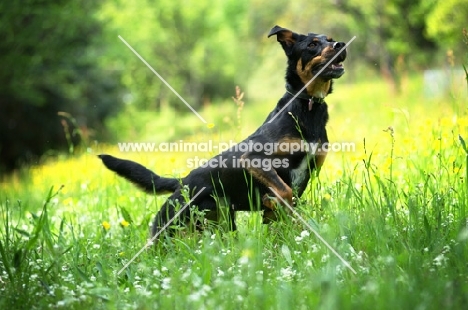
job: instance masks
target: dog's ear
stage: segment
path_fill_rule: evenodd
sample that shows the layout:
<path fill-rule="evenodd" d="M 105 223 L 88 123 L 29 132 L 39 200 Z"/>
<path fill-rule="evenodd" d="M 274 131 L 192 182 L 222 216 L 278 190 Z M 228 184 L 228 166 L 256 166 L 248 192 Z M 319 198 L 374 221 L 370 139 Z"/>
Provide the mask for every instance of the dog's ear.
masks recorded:
<path fill-rule="evenodd" d="M 295 33 L 288 29 L 281 27 L 277 25 L 271 29 L 268 35 L 268 37 L 275 35 L 277 36 L 277 41 L 281 44 L 287 55 L 289 55 L 293 45 L 294 45 L 299 35 Z"/>

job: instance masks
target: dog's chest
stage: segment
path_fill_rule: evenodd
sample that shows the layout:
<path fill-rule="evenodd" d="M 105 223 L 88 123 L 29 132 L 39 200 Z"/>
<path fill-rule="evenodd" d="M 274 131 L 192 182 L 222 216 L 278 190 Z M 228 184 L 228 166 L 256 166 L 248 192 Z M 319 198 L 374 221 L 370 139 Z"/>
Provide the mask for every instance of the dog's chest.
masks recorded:
<path fill-rule="evenodd" d="M 301 150 L 304 152 L 302 158 L 298 161 L 296 161 L 293 167 L 289 172 L 292 187 L 300 191 L 304 190 L 310 178 L 311 171 L 316 170 L 316 159 L 320 152 L 322 143 L 328 142 L 328 140 L 325 127 L 328 119 L 327 107 L 325 103 L 320 103 L 314 102 L 312 106 L 306 105 L 301 102 L 300 104 L 293 106 L 292 116 L 294 115 L 300 128 L 300 135 L 302 140 L 307 142 L 308 150 Z"/>
<path fill-rule="evenodd" d="M 303 183 L 307 176 L 308 170 L 308 163 L 307 156 L 305 156 L 298 167 L 296 169 L 292 169 L 290 173 L 291 178 L 292 182 L 292 187 L 296 189 L 299 185 Z"/>
<path fill-rule="evenodd" d="M 316 141 L 314 142 L 307 142 L 308 148 L 305 153 L 301 160 L 296 164 L 294 168 L 290 170 L 290 175 L 292 188 L 298 189 L 305 188 L 306 185 L 310 178 L 310 173 L 316 168 L 315 161 L 317 152 L 320 152 L 321 140 L 327 141 L 326 135 L 316 131 L 316 128 L 313 128 L 313 126 L 307 127 L 304 126 L 302 129 L 303 134 L 314 138 L 304 141 Z"/>
<path fill-rule="evenodd" d="M 310 167 L 310 162 L 312 154 L 306 154 L 303 158 L 299 164 L 295 169 L 291 169 L 290 174 L 291 179 L 292 183 L 292 187 L 295 188 L 302 187 L 303 183 L 308 181 L 310 177 L 310 170 L 314 167 Z"/>

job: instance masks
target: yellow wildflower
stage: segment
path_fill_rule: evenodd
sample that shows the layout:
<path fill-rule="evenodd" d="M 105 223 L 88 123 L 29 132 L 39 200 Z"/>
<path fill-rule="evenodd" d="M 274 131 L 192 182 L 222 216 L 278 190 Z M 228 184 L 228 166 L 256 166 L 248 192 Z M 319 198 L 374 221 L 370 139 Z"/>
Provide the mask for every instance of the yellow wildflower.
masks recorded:
<path fill-rule="evenodd" d="M 211 129 L 211 128 L 215 127 L 215 124 L 213 123 L 208 123 L 207 126 L 207 128 Z"/>
<path fill-rule="evenodd" d="M 458 125 L 464 127 L 468 126 L 468 118 L 466 117 L 462 117 L 458 119 Z"/>
<path fill-rule="evenodd" d="M 64 199 L 62 203 L 64 204 L 62 205 L 72 205 L 70 206 L 74 205 L 74 202 L 72 197 L 68 197 Z"/>
<path fill-rule="evenodd" d="M 241 257 L 245 258 L 249 258 L 253 257 L 253 251 L 250 249 L 244 249 L 241 253 Z"/>
<path fill-rule="evenodd" d="M 106 231 L 109 230 L 111 226 L 109 222 L 105 221 L 103 221 L 102 224 L 102 226 Z"/>
<path fill-rule="evenodd" d="M 130 225 L 129 221 L 128 223 L 124 218 L 122 221 L 121 219 L 120 225 L 125 228 L 126 227 Z"/>
<path fill-rule="evenodd" d="M 448 117 L 444 117 L 440 119 L 440 123 L 441 127 L 449 127 L 449 128 L 453 127 L 453 120 Z"/>

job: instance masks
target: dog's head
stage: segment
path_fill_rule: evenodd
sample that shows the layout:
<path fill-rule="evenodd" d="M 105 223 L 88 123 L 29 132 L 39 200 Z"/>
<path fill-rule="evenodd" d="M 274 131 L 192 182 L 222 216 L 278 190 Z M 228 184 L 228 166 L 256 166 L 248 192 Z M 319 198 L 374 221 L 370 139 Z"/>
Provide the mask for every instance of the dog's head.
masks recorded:
<path fill-rule="evenodd" d="M 290 30 L 275 25 L 271 30 L 267 37 L 275 35 L 282 46 L 288 58 L 288 66 L 286 76 L 287 81 L 295 90 L 299 90 L 312 79 L 315 79 L 307 88 L 307 93 L 311 96 L 324 98 L 331 90 L 331 80 L 341 77 L 345 71 L 342 63 L 346 58 L 347 53 L 344 42 L 338 42 L 327 36 L 311 33 L 305 35 L 296 33 Z"/>

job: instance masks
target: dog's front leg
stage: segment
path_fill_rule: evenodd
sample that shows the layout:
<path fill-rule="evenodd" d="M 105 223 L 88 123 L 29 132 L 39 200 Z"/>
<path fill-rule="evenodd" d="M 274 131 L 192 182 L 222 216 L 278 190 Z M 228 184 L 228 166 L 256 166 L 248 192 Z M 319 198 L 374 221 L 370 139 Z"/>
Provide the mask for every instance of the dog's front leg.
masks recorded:
<path fill-rule="evenodd" d="M 286 184 L 277 173 L 275 169 L 271 167 L 259 167 L 251 164 L 257 159 L 260 163 L 265 157 L 259 154 L 249 153 L 248 152 L 243 154 L 241 158 L 242 166 L 257 180 L 272 190 L 271 195 L 265 194 L 262 198 L 263 205 L 272 210 L 276 210 L 277 204 L 283 204 L 276 196 L 280 197 L 291 206 L 293 202 L 293 193 L 291 187 Z"/>

